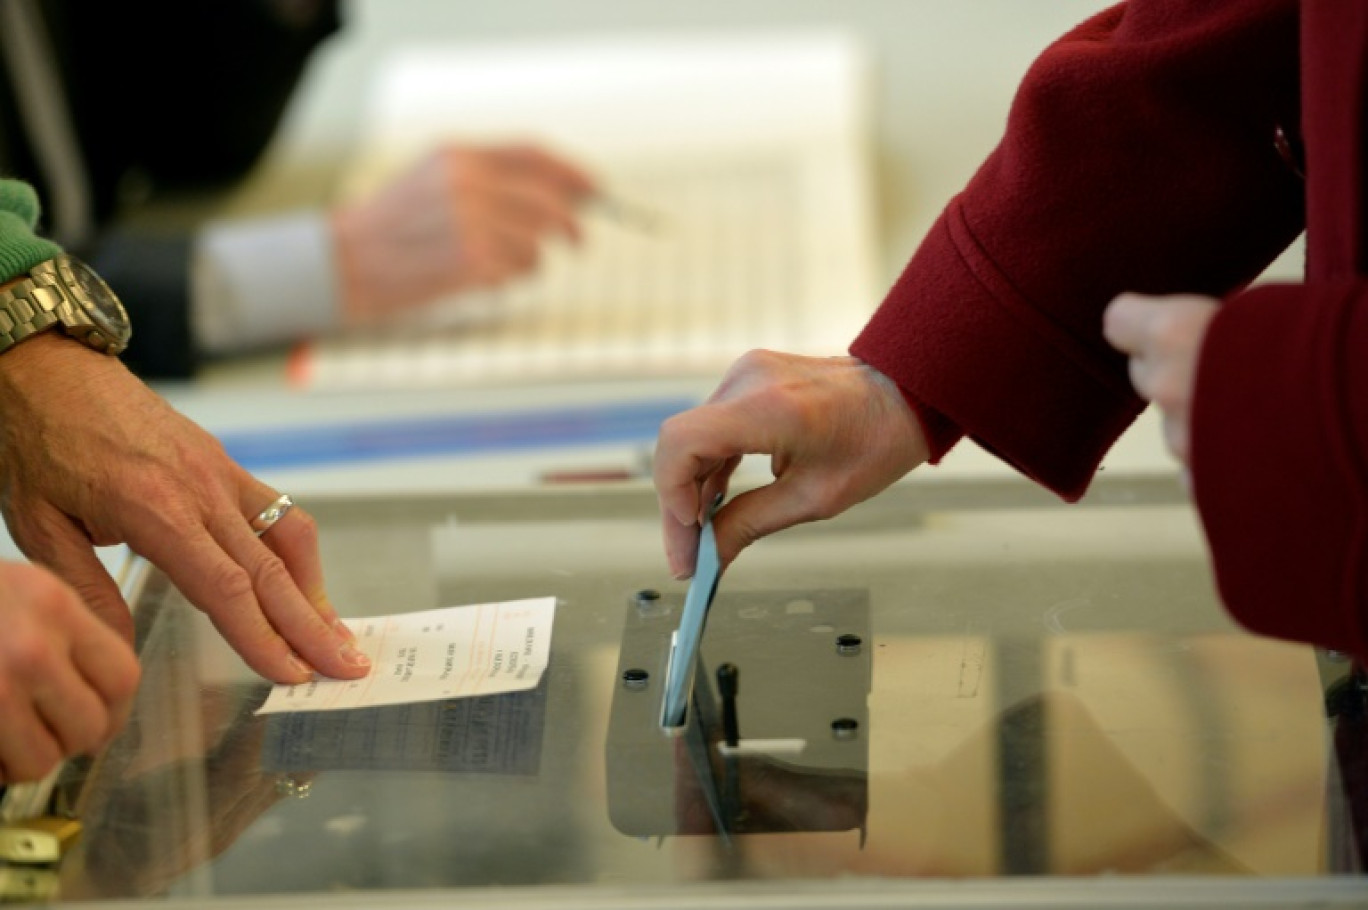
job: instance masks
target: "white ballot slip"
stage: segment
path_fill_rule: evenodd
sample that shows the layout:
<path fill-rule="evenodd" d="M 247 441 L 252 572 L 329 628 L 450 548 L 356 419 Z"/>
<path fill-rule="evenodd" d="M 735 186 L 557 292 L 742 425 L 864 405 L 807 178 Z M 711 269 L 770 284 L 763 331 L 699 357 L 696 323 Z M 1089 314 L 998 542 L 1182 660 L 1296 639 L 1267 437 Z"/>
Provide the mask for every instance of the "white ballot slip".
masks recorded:
<path fill-rule="evenodd" d="M 536 688 L 547 666 L 556 599 L 548 597 L 499 603 L 449 607 L 435 610 L 346 620 L 356 635 L 358 647 L 373 661 L 371 674 L 358 680 L 318 679 L 299 685 L 276 685 L 256 714 L 349 709 L 521 691 Z"/>

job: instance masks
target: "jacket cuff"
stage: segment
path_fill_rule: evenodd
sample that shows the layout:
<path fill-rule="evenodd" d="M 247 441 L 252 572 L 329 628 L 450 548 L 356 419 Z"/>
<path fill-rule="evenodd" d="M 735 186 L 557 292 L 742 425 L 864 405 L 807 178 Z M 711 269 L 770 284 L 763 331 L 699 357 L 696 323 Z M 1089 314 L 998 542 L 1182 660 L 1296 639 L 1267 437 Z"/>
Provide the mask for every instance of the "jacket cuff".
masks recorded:
<path fill-rule="evenodd" d="M 850 348 L 852 353 L 894 380 L 913 402 L 920 402 L 939 415 L 940 425 L 951 424 L 1026 475 L 1069 501 L 1082 496 L 1108 448 L 1145 407 L 1128 384 L 1122 358 L 1105 365 L 1086 346 L 1024 299 L 977 244 L 956 199 L 937 222 L 877 312 Z"/>

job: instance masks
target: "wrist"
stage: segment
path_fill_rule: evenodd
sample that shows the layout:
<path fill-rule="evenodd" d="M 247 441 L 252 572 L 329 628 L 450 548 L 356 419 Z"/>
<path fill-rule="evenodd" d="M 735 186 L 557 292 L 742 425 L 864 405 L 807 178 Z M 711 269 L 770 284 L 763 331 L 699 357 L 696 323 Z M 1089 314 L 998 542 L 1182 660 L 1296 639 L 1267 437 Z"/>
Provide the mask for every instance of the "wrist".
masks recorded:
<path fill-rule="evenodd" d="M 54 377 L 68 377 L 71 381 L 65 384 L 74 386 L 100 369 L 125 370 L 120 360 L 92 349 L 58 331 L 50 331 L 34 335 L 0 354 L 0 403 L 21 393 L 33 383 L 58 385 Z"/>

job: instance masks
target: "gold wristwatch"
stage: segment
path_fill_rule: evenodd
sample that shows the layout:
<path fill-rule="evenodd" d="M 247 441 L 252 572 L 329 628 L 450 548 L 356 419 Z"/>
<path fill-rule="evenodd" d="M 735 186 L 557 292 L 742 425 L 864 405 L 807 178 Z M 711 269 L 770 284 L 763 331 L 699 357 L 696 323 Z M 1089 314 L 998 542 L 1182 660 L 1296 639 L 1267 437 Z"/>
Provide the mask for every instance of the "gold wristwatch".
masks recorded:
<path fill-rule="evenodd" d="M 0 354 L 34 334 L 59 326 L 69 335 L 102 352 L 116 356 L 126 348 L 131 334 L 131 327 L 124 307 L 109 286 L 84 262 L 68 254 L 61 254 L 40 264 L 29 271 L 27 277 L 0 291 Z"/>

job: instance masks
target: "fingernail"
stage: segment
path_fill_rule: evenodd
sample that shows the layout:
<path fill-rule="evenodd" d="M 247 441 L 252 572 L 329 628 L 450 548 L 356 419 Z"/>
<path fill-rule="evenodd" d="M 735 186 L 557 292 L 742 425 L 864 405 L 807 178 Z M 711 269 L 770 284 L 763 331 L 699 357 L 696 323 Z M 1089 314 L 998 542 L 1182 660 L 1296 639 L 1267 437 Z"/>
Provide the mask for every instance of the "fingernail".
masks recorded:
<path fill-rule="evenodd" d="M 301 675 L 310 679 L 314 676 L 316 671 L 294 652 L 290 652 L 288 656 L 288 661 L 293 668 Z"/>
<path fill-rule="evenodd" d="M 338 651 L 345 662 L 357 667 L 371 667 L 371 662 L 370 658 L 359 650 L 352 644 L 348 643 L 343 645 Z"/>
<path fill-rule="evenodd" d="M 332 627 L 334 631 L 341 635 L 347 640 L 351 642 L 355 642 L 356 638 L 355 634 L 346 623 L 339 618 L 332 623 Z"/>
<path fill-rule="evenodd" d="M 693 575 L 692 571 L 684 570 L 674 572 L 673 576 L 675 580 L 679 580 L 681 581 L 690 579 Z"/>

